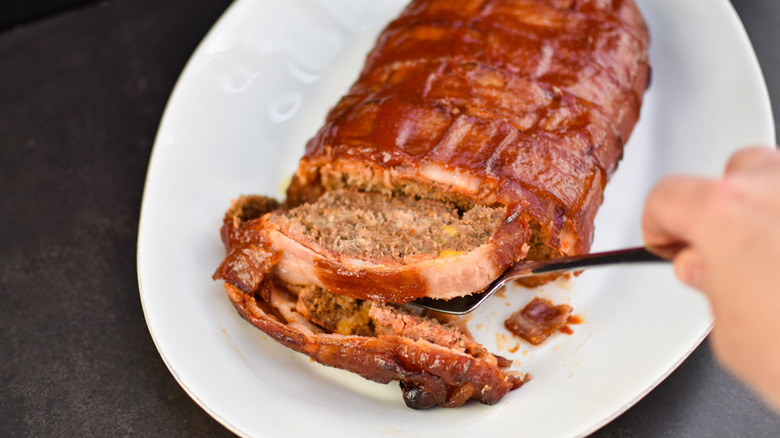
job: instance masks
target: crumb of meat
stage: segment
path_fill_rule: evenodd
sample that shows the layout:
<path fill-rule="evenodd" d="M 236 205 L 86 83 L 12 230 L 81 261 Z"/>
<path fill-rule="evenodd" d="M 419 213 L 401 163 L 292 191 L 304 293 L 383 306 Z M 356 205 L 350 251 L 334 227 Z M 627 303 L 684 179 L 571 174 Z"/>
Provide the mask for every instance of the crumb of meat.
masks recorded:
<path fill-rule="evenodd" d="M 522 309 L 512 314 L 505 322 L 505 327 L 510 331 L 533 345 L 539 345 L 549 337 L 554 332 L 564 327 L 570 321 L 569 317 L 572 311 L 572 307 L 566 304 L 555 305 L 547 299 L 535 298 Z"/>
<path fill-rule="evenodd" d="M 487 242 L 505 216 L 505 209 L 475 206 L 463 213 L 451 203 L 419 199 L 399 195 L 391 197 L 380 193 L 359 192 L 352 190 L 340 190 L 325 193 L 316 202 L 303 204 L 274 219 L 288 235 L 311 241 L 317 245 L 344 255 L 374 260 L 401 259 L 408 256 L 429 255 L 436 257 L 448 257 L 469 251 Z"/>

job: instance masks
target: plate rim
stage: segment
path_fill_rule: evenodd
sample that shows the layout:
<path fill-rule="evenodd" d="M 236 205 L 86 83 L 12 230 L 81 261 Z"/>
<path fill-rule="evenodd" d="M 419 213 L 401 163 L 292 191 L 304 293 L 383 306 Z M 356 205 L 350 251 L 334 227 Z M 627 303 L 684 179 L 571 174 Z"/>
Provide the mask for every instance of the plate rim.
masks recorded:
<path fill-rule="evenodd" d="M 145 179 L 137 232 L 136 251 L 137 278 L 139 290 L 139 296 L 146 324 L 158 353 L 177 382 L 189 397 L 221 425 L 237 435 L 250 436 L 247 432 L 239 428 L 203 399 L 187 384 L 163 351 L 160 340 L 149 318 L 143 274 L 144 256 L 144 246 L 142 242 L 147 205 L 146 201 L 149 188 L 148 182 L 154 165 L 156 153 L 162 146 L 158 145 L 159 138 L 169 114 L 171 103 L 175 101 L 183 83 L 187 81 L 191 71 L 199 56 L 203 55 L 204 47 L 213 35 L 221 31 L 228 16 L 242 4 L 252 0 L 236 0 L 228 6 L 201 40 L 183 68 L 170 94 L 161 117 L 150 156 Z M 762 88 L 761 95 L 767 116 L 769 135 L 772 140 L 772 146 L 776 143 L 774 118 L 766 82 L 756 54 L 743 23 L 733 6 L 728 0 L 721 0 L 721 4 L 727 8 L 740 33 L 739 37 L 745 43 L 754 68 L 750 69 L 753 74 L 757 74 L 758 83 Z M 588 435 L 600 429 L 614 420 L 636 404 L 671 374 L 698 348 L 708 335 L 712 327 L 712 322 L 683 356 L 679 357 L 672 367 L 622 408 L 588 430 L 583 431 L 582 435 Z"/>

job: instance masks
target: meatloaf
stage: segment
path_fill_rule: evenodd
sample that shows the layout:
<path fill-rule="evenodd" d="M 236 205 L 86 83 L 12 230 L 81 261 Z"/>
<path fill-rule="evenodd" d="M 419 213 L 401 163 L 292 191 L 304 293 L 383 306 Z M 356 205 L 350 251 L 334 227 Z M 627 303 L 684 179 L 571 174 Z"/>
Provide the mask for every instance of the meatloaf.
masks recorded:
<path fill-rule="evenodd" d="M 283 343 L 328 365 L 347 369 L 377 381 L 401 380 L 406 402 L 411 407 L 454 406 L 473 398 L 491 404 L 528 377 L 507 369 L 508 363 L 477 346 L 467 333 L 440 318 L 420 315 L 404 304 L 421 297 L 450 298 L 481 291 L 514 262 L 587 252 L 591 245 L 594 219 L 606 184 L 622 157 L 624 144 L 636 123 L 649 77 L 648 30 L 633 0 L 415 0 L 381 33 L 354 85 L 328 113 L 324 124 L 307 145 L 283 202 L 259 196 L 242 196 L 229 208 L 221 232 L 228 254 L 213 277 L 224 280 L 230 298 L 245 318 Z M 398 329 L 425 320 L 430 336 Z"/>

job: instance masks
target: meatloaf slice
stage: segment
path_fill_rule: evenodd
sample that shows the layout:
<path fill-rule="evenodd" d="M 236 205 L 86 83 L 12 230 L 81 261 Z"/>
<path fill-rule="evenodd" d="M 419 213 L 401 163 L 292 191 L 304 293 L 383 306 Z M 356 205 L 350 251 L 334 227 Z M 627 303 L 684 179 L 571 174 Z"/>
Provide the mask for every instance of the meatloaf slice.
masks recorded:
<path fill-rule="evenodd" d="M 261 208 L 276 205 L 261 196 L 245 196 L 238 199 L 226 214 L 222 231 L 228 254 L 215 276 L 232 282 L 246 292 L 253 292 L 265 274 L 271 274 L 288 284 L 317 286 L 341 295 L 384 302 L 403 303 L 422 297 L 447 298 L 468 294 L 484 289 L 513 262 L 527 253 L 529 230 L 522 220 L 506 220 L 504 208 L 477 206 L 463 212 L 450 203 L 350 190 L 339 190 L 324 194 L 319 200 L 288 210 L 279 209 L 263 214 Z M 247 211 L 260 216 L 250 218 Z"/>
<path fill-rule="evenodd" d="M 473 206 L 464 212 L 448 202 L 417 199 L 409 196 L 359 192 L 355 190 L 338 190 L 324 193 L 316 202 L 306 203 L 287 211 L 278 210 L 264 219 L 270 242 L 270 250 L 281 254 L 273 272 L 282 280 L 291 284 L 320 286 L 340 295 L 386 302 L 407 302 L 422 296 L 445 298 L 469 294 L 484 289 L 515 260 L 506 254 L 525 256 L 528 231 L 522 222 L 506 222 L 504 207 Z"/>
<path fill-rule="evenodd" d="M 231 300 L 243 317 L 281 343 L 312 358 L 322 364 L 354 372 L 367 379 L 382 383 L 400 381 L 405 403 L 411 408 L 420 409 L 436 406 L 451 407 L 459 406 L 472 399 L 488 404 L 495 404 L 509 391 L 518 387 L 530 379 L 528 375 L 507 369 L 512 362 L 488 352 L 455 324 L 441 323 L 435 318 L 416 315 L 408 309 L 334 295 L 318 288 L 310 287 L 302 288 L 288 287 L 272 280 L 265 280 L 255 294 L 248 294 L 229 283 L 224 284 Z M 353 321 L 345 331 L 342 321 Z"/>

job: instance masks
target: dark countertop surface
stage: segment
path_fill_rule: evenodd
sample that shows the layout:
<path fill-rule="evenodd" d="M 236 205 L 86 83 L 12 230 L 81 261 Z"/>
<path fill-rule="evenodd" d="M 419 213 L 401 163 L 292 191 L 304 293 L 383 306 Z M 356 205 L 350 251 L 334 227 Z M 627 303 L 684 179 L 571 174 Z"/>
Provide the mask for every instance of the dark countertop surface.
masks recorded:
<path fill-rule="evenodd" d="M 136 236 L 145 174 L 157 127 L 171 89 L 192 51 L 231 1 L 225 0 L 136 0 L 23 2 L 13 0 L 0 8 L 0 198 L 0 430 L 4 436 L 228 436 L 232 435 L 189 398 L 162 362 L 148 332 L 140 304 L 136 275 Z M 644 399 L 594 435 L 598 437 L 713 437 L 734 436 L 767 437 L 780 436 L 780 419 L 717 363 L 705 341 L 684 363 Z M 754 44 L 775 109 L 780 105 L 780 2 L 773 0 L 732 0 Z"/>

